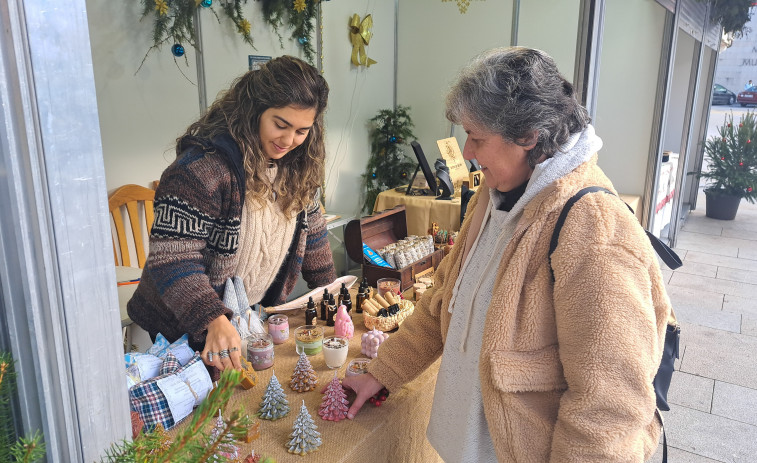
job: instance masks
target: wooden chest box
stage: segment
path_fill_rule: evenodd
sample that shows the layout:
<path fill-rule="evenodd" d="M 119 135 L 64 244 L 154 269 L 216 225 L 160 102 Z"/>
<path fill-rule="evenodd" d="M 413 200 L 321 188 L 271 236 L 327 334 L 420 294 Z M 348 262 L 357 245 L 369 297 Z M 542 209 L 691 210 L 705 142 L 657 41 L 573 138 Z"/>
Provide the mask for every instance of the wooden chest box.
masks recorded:
<path fill-rule="evenodd" d="M 369 264 L 363 255 L 362 246 L 363 242 L 376 251 L 391 243 L 399 241 L 407 236 L 406 210 L 404 204 L 385 211 L 351 221 L 346 225 L 344 234 L 345 246 L 349 257 L 356 262 L 361 262 L 363 275 L 367 280 L 369 284 L 375 287 L 378 279 L 383 278 L 395 278 L 401 281 L 401 290 L 404 291 L 413 286 L 415 275 L 430 268 L 436 268 L 445 254 L 439 249 L 401 269 L 395 269 Z"/>

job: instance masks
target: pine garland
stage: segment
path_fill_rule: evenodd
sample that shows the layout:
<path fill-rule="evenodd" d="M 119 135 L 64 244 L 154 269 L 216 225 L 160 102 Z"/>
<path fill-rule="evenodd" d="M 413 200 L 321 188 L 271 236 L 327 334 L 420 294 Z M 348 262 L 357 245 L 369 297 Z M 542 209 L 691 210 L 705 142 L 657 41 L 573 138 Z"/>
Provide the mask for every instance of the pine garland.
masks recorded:
<path fill-rule="evenodd" d="M 711 193 L 728 195 L 741 197 L 753 204 L 757 198 L 757 118 L 754 112 L 749 111 L 741 117 L 738 127 L 733 122 L 733 115 L 726 115 L 724 125 L 718 128 L 719 136 L 711 138 L 705 142 L 705 152 L 708 163 L 707 170 L 699 175 L 710 180 L 707 191 Z"/>
<path fill-rule="evenodd" d="M 166 43 L 178 44 L 182 45 L 187 44 L 200 51 L 194 21 L 194 16 L 197 9 L 209 9 L 214 15 L 220 24 L 221 20 L 216 12 L 211 0 L 209 4 L 200 0 L 140 0 L 142 4 L 142 19 L 154 15 L 155 19 L 153 30 L 153 44 L 147 51 L 137 72 L 141 68 L 149 54 L 154 50 L 159 50 Z M 242 13 L 242 5 L 247 3 L 247 0 L 215 0 L 221 2 L 221 8 L 224 13 L 233 23 L 244 41 L 254 48 L 253 42 L 250 32 L 251 25 Z"/>
<path fill-rule="evenodd" d="M 410 107 L 400 105 L 394 110 L 388 109 L 380 110 L 378 114 L 370 120 L 371 124 L 369 135 L 371 150 L 371 156 L 368 161 L 367 170 L 363 177 L 366 194 L 363 210 L 369 213 L 372 211 L 375 201 L 379 193 L 406 183 L 410 174 L 416 165 L 405 153 L 405 148 L 415 136 L 412 130 L 414 126 L 409 113 Z"/>
<path fill-rule="evenodd" d="M 291 39 L 296 40 L 302 47 L 305 58 L 310 64 L 314 65 L 315 52 L 311 41 L 314 30 L 314 22 L 317 12 L 317 4 L 321 0 L 262 0 L 262 11 L 264 21 L 272 26 L 279 38 L 280 45 L 283 49 L 283 37 L 279 31 L 281 27 L 292 28 Z"/>

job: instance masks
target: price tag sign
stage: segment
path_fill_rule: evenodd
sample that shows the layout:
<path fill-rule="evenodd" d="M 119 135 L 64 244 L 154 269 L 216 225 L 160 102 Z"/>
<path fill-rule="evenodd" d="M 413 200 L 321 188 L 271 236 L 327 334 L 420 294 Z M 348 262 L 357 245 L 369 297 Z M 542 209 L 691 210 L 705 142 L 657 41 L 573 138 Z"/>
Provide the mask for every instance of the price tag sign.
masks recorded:
<path fill-rule="evenodd" d="M 450 172 L 450 176 L 455 190 L 455 195 L 459 197 L 463 181 L 469 181 L 469 173 L 458 143 L 456 137 L 452 137 L 436 141 L 441 154 Z"/>

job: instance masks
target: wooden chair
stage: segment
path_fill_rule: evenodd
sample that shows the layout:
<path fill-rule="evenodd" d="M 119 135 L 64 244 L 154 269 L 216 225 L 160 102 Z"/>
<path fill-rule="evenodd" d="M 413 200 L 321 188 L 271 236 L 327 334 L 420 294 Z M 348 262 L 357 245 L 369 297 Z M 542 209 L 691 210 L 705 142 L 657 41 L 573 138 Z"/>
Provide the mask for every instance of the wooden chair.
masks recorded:
<path fill-rule="evenodd" d="M 145 246 L 154 220 L 153 206 L 155 194 L 155 190 L 132 184 L 121 186 L 109 196 L 109 209 L 115 226 L 116 234 L 113 238 L 114 261 L 116 265 L 131 266 L 129 248 L 123 216 L 125 210 L 130 225 L 136 254 L 139 268 L 144 268 L 146 260 L 146 250 Z M 143 239 L 143 222 L 139 219 L 143 216 L 148 235 Z M 120 252 L 120 263 L 119 254 L 116 250 L 116 241 Z M 140 215 L 140 206 L 144 213 Z"/>

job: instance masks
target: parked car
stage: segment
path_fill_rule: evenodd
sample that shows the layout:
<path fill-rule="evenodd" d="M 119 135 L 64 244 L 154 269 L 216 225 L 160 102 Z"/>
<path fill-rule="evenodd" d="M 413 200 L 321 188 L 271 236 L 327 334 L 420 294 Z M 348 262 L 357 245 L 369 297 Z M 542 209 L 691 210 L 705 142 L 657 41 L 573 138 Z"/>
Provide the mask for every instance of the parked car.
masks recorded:
<path fill-rule="evenodd" d="M 719 84 L 714 84 L 713 88 L 712 99 L 712 104 L 715 105 L 720 104 L 724 104 L 731 105 L 736 102 L 737 98 L 735 93 L 729 90 L 723 86 Z"/>
<path fill-rule="evenodd" d="M 739 93 L 737 97 L 737 102 L 743 107 L 749 104 L 757 104 L 757 86 L 752 86 L 747 89 Z"/>

